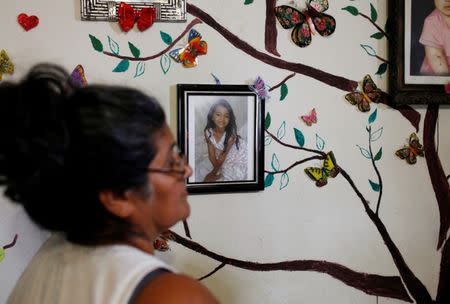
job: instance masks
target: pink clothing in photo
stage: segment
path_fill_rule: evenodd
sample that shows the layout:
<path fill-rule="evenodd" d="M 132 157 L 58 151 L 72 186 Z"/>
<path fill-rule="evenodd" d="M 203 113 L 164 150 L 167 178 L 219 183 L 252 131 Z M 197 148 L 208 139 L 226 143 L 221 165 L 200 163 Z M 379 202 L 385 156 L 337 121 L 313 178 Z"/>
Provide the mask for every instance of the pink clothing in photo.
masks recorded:
<path fill-rule="evenodd" d="M 447 63 L 450 69 L 450 26 L 446 22 L 440 12 L 436 8 L 432 13 L 427 16 L 424 22 L 423 29 L 419 41 L 422 45 L 427 46 L 443 49 L 447 57 Z M 434 74 L 434 73 L 426 57 L 425 57 L 421 67 L 421 73 L 424 74 Z"/>

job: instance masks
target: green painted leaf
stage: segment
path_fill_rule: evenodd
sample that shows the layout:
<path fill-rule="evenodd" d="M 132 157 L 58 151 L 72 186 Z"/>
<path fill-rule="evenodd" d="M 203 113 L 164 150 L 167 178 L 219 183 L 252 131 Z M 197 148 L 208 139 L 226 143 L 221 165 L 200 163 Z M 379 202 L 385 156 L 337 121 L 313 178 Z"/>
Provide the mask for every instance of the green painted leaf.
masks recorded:
<path fill-rule="evenodd" d="M 368 119 L 368 123 L 371 124 L 376 120 L 377 116 L 377 109 L 375 109 L 371 114 Z"/>
<path fill-rule="evenodd" d="M 266 135 L 265 138 L 265 146 L 271 145 L 270 144 L 272 141 L 273 140 L 271 136 L 270 135 Z"/>
<path fill-rule="evenodd" d="M 135 45 L 130 42 L 128 42 L 129 47 L 131 52 L 133 56 L 133 57 L 138 58 L 140 57 L 140 51 Z"/>
<path fill-rule="evenodd" d="M 92 45 L 95 50 L 99 52 L 103 52 L 103 46 L 100 40 L 98 39 L 94 36 L 90 34 L 89 33 L 89 37 L 91 41 Z"/>
<path fill-rule="evenodd" d="M 167 54 L 163 54 L 160 58 L 160 66 L 164 74 L 167 74 L 171 66 L 172 60 L 171 62 L 170 58 Z"/>
<path fill-rule="evenodd" d="M 321 138 L 316 132 L 316 146 L 319 150 L 323 151 L 325 146 L 325 142 L 323 138 Z"/>
<path fill-rule="evenodd" d="M 367 54 L 373 57 L 377 56 L 376 55 L 376 52 L 373 47 L 369 46 L 371 45 L 360 44 L 361 47 L 365 50 Z"/>
<path fill-rule="evenodd" d="M 145 70 L 145 62 L 140 61 L 140 63 L 139 61 L 136 67 L 136 71 L 134 77 L 135 78 L 140 76 L 144 74 Z"/>
<path fill-rule="evenodd" d="M 283 101 L 286 97 L 288 94 L 288 87 L 284 82 L 281 87 L 280 97 L 280 101 Z"/>
<path fill-rule="evenodd" d="M 299 129 L 295 128 L 294 127 L 294 132 L 295 138 L 297 142 L 300 147 L 303 147 L 305 143 L 305 138 L 303 134 Z"/>
<path fill-rule="evenodd" d="M 172 37 L 169 34 L 162 31 L 160 31 L 160 34 L 161 38 L 165 44 L 170 45 L 173 41 Z"/>
<path fill-rule="evenodd" d="M 357 146 L 360 150 L 361 153 L 365 158 L 370 159 L 371 159 L 371 156 L 370 152 L 366 149 L 358 145 Z"/>
<path fill-rule="evenodd" d="M 377 153 L 374 158 L 375 161 L 377 161 L 381 159 L 382 157 L 382 147 L 380 147 L 379 151 Z"/>
<path fill-rule="evenodd" d="M 277 137 L 278 139 L 282 139 L 285 135 L 286 131 L 286 123 L 287 122 L 283 121 L 279 128 L 277 132 Z"/>
<path fill-rule="evenodd" d="M 388 65 L 387 63 L 384 63 L 380 64 L 380 65 L 376 73 L 378 75 L 382 75 L 386 72 Z"/>
<path fill-rule="evenodd" d="M 119 49 L 119 44 L 113 40 L 113 39 L 109 37 L 111 36 L 108 36 L 108 41 L 110 49 L 112 53 L 118 55 L 119 53 L 120 47 Z"/>
<path fill-rule="evenodd" d="M 378 17 L 378 14 L 375 8 L 372 3 L 370 4 L 371 10 L 371 20 L 374 22 L 376 22 Z"/>
<path fill-rule="evenodd" d="M 357 16 L 359 13 L 358 9 L 356 7 L 352 6 L 349 6 L 342 8 L 342 10 L 346 10 L 347 11 L 351 14 L 355 16 Z"/>
<path fill-rule="evenodd" d="M 266 115 L 264 123 L 265 125 L 265 130 L 266 130 L 270 127 L 271 121 L 271 116 L 269 112 Z"/>
<path fill-rule="evenodd" d="M 372 133 L 371 132 L 370 141 L 373 142 L 374 142 L 380 138 L 383 132 L 383 127 L 380 127 L 380 128 Z"/>
<path fill-rule="evenodd" d="M 281 177 L 280 186 L 279 190 L 281 190 L 288 186 L 289 182 L 289 174 L 288 176 L 287 172 L 284 172 Z"/>
<path fill-rule="evenodd" d="M 369 37 L 379 40 L 382 39 L 384 36 L 385 35 L 381 32 L 378 32 L 373 34 Z"/>
<path fill-rule="evenodd" d="M 270 173 L 266 175 L 264 182 L 264 186 L 265 188 L 269 187 L 273 184 L 274 178 L 274 174 Z"/>
<path fill-rule="evenodd" d="M 271 164 L 272 168 L 274 171 L 278 171 L 280 168 L 280 164 L 278 158 L 275 153 L 272 155 L 272 159 Z"/>
<path fill-rule="evenodd" d="M 128 70 L 130 64 L 129 61 L 130 60 L 124 59 L 122 60 L 121 60 L 119 64 L 114 68 L 113 72 L 124 72 Z"/>
<path fill-rule="evenodd" d="M 253 0 L 245 0 L 244 3 L 245 5 L 249 5 L 249 4 L 253 3 Z"/>
<path fill-rule="evenodd" d="M 369 178 L 368 182 L 369 181 L 371 188 L 372 186 L 373 191 L 378 192 L 380 191 L 380 185 L 378 183 L 372 182 Z"/>

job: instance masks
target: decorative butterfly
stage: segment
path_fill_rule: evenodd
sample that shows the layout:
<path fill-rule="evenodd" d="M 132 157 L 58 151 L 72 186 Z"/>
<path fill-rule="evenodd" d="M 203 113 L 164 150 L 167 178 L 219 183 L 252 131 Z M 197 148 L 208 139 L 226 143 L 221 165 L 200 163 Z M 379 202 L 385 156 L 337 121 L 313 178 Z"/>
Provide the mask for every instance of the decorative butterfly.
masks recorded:
<path fill-rule="evenodd" d="M 402 148 L 396 151 L 395 153 L 399 158 L 404 159 L 405 159 L 407 163 L 412 165 L 416 163 L 417 161 L 417 156 L 419 156 L 423 157 L 424 155 L 424 150 L 422 145 L 420 144 L 419 139 L 416 134 L 417 133 L 412 133 L 409 138 L 409 144 L 407 147 L 406 145 Z"/>
<path fill-rule="evenodd" d="M 170 247 L 168 243 L 169 240 L 173 240 L 174 239 L 172 234 L 170 231 L 166 231 L 159 235 L 159 236 L 153 243 L 154 248 L 159 251 L 164 252 L 170 250 Z"/>
<path fill-rule="evenodd" d="M 345 99 L 353 105 L 357 105 L 358 109 L 362 112 L 366 112 L 370 110 L 370 102 L 378 103 L 381 102 L 386 101 L 387 95 L 386 93 L 377 88 L 370 75 L 366 75 L 363 80 L 362 87 L 363 91 L 356 91 L 349 93 L 345 95 Z"/>
<path fill-rule="evenodd" d="M 140 31 L 144 31 L 152 26 L 157 17 L 156 13 L 156 9 L 153 7 L 144 8 L 139 10 L 135 10 L 132 6 L 124 2 L 120 2 L 118 10 L 118 16 L 119 20 L 118 22 L 123 32 L 127 32 L 133 28 L 135 22 L 137 22 L 137 26 Z"/>
<path fill-rule="evenodd" d="M 317 116 L 315 108 L 314 108 L 310 111 L 312 112 L 308 115 L 304 115 L 300 116 L 301 120 L 302 120 L 308 125 L 306 126 L 310 126 L 314 123 L 317 123 Z"/>
<path fill-rule="evenodd" d="M 337 176 L 341 169 L 336 165 L 336 161 L 334 155 L 332 151 L 327 153 L 325 160 L 324 159 L 322 168 L 312 167 L 308 167 L 304 169 L 305 173 L 315 182 L 317 187 L 321 187 L 327 184 L 328 176 L 333 178 Z"/>
<path fill-rule="evenodd" d="M 0 52 L 0 81 L 2 80 L 3 74 L 8 74 L 12 75 L 14 71 L 14 65 L 7 54 L 5 50 L 2 49 Z"/>
<path fill-rule="evenodd" d="M 85 76 L 84 69 L 82 65 L 77 65 L 73 71 L 72 72 L 69 78 L 69 82 L 73 87 L 77 88 L 82 87 L 87 85 L 87 80 Z"/>
<path fill-rule="evenodd" d="M 182 63 L 184 67 L 194 67 L 198 65 L 197 56 L 207 54 L 207 42 L 203 40 L 201 34 L 194 29 L 191 29 L 189 33 L 188 39 L 188 43 L 187 47 L 175 49 L 169 52 L 170 57 L 177 62 Z"/>
<path fill-rule="evenodd" d="M 293 29 L 291 33 L 291 39 L 298 47 L 307 47 L 311 42 L 311 34 L 315 34 L 314 28 L 321 36 L 326 37 L 334 33 L 336 26 L 336 21 L 332 16 L 322 13 L 328 9 L 328 0 L 310 0 L 306 2 L 307 10 L 302 12 L 290 6 L 284 5 L 275 7 L 275 14 L 281 26 L 285 29 Z"/>
<path fill-rule="evenodd" d="M 259 76 L 258 75 L 253 85 L 249 85 L 249 88 L 257 94 L 260 99 L 262 99 L 266 100 L 270 98 L 266 85 L 263 79 Z"/>

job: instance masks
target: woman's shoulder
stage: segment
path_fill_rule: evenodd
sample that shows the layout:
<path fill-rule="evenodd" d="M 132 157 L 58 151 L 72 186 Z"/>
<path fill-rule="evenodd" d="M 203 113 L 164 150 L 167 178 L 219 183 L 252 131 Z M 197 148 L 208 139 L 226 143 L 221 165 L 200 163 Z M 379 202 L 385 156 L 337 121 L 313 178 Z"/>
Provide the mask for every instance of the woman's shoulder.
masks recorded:
<path fill-rule="evenodd" d="M 171 273 L 167 273 L 161 275 L 146 285 L 138 295 L 134 304 L 140 304 L 161 303 L 161 299 L 164 299 L 164 303 L 173 304 L 218 304 L 218 302 L 210 292 L 200 283 L 192 278 L 181 274 Z"/>

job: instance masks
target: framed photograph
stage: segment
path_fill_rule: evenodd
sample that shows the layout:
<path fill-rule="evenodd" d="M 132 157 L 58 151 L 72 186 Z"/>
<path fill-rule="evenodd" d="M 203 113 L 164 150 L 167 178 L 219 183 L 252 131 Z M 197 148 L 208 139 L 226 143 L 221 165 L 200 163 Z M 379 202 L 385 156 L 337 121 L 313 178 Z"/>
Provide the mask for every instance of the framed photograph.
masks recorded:
<path fill-rule="evenodd" d="M 450 84 L 450 26 L 446 24 L 444 16 L 450 14 L 449 2 L 445 0 L 430 1 L 392 0 L 389 4 L 389 15 L 391 21 L 389 35 L 389 51 L 390 69 L 389 90 L 395 104 L 450 104 L 450 94 L 445 94 L 445 85 Z"/>
<path fill-rule="evenodd" d="M 81 20 L 86 21 L 112 21 L 110 22 L 118 21 L 118 15 L 117 13 L 120 2 L 125 2 L 131 5 L 133 8 L 138 10 L 143 8 L 150 7 L 156 8 L 156 22 L 186 22 L 186 0 L 134 0 L 130 1 L 112 0 L 81 0 Z"/>
<path fill-rule="evenodd" d="M 263 137 L 264 101 L 246 85 L 213 85 L 191 84 L 177 84 L 178 106 L 178 142 L 193 170 L 193 175 L 187 179 L 187 188 L 189 193 L 212 193 L 223 192 L 256 191 L 264 189 L 264 142 Z"/>

